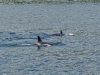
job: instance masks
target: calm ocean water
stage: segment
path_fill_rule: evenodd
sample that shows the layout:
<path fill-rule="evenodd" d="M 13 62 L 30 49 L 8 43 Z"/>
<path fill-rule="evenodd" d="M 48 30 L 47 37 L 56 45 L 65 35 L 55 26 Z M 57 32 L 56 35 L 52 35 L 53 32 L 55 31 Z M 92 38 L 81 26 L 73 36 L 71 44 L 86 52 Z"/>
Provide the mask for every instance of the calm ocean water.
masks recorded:
<path fill-rule="evenodd" d="M 99 75 L 100 73 L 100 22 L 100 4 L 98 3 L 72 3 L 74 4 L 61 3 L 55 4 L 51 3 L 49 4 L 43 3 L 37 4 L 39 3 L 35 4 L 0 4 L 0 75 Z M 37 35 L 41 36 L 42 40 L 46 42 L 49 42 L 54 44 L 54 46 L 48 47 L 41 47 L 39 48 L 33 45 L 37 42 Z M 54 33 L 58 33 L 61 29 L 65 35 L 61 37 L 57 36 L 52 36 L 50 35 Z M 73 35 L 75 36 L 68 35 L 71 33 L 75 34 Z"/>

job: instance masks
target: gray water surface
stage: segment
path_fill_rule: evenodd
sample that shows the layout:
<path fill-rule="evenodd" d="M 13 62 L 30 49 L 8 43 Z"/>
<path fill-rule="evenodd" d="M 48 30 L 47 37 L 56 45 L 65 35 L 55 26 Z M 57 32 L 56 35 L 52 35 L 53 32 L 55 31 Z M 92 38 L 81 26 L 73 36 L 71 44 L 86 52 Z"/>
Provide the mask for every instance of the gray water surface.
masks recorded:
<path fill-rule="evenodd" d="M 69 4 L 65 3 L 59 4 L 47 4 L 42 3 L 38 4 L 32 4 L 16 5 L 12 4 L 12 5 L 1 4 L 0 7 L 0 75 L 99 75 L 100 73 L 100 22 L 100 4 L 92 3 L 79 3 Z M 38 47 L 33 45 L 37 42 L 37 38 L 38 34 L 42 39 L 43 41 L 53 43 L 54 45 L 50 47 L 42 47 L 38 48 Z M 51 36 L 51 34 L 55 33 L 59 33 L 61 29 L 65 35 L 63 36 Z M 73 33 L 74 35 L 75 36 L 70 36 L 69 33 Z"/>

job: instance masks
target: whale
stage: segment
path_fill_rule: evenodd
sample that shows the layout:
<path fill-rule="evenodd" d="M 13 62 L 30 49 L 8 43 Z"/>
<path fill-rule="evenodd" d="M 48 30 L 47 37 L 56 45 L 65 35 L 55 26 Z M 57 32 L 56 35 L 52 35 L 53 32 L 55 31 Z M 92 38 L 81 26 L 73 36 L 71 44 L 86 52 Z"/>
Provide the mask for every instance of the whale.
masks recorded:
<path fill-rule="evenodd" d="M 64 35 L 61 29 L 60 32 L 61 33 L 53 34 L 51 35 L 53 36 L 63 36 Z"/>
<path fill-rule="evenodd" d="M 42 42 L 41 38 L 39 37 L 41 36 L 37 36 L 38 40 L 35 44 L 35 45 L 40 46 L 48 47 L 53 45 L 51 44 L 46 42 Z"/>

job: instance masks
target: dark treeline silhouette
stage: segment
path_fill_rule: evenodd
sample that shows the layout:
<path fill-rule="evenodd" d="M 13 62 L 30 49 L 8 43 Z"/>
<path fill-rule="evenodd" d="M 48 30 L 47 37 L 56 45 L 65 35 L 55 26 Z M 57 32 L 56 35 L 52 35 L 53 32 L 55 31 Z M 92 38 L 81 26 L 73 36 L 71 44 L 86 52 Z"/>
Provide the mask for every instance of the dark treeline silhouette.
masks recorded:
<path fill-rule="evenodd" d="M 100 1 L 100 0 L 0 0 L 0 3 L 9 3 L 20 4 L 24 4 L 28 3 L 26 4 L 37 3 L 68 3 L 81 2 L 86 2 L 99 3 Z"/>

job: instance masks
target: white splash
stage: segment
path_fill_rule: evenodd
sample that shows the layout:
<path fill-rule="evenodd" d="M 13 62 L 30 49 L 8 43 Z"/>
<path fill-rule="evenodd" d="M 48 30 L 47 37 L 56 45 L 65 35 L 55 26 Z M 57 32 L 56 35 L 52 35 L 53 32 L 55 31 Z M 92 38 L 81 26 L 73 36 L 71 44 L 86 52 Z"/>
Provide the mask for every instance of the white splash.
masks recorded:
<path fill-rule="evenodd" d="M 69 34 L 64 34 L 70 36 L 75 36 L 75 34 L 71 33 L 67 33 Z"/>
<path fill-rule="evenodd" d="M 71 33 L 67 34 L 70 36 L 74 36 L 76 34 Z"/>

